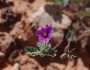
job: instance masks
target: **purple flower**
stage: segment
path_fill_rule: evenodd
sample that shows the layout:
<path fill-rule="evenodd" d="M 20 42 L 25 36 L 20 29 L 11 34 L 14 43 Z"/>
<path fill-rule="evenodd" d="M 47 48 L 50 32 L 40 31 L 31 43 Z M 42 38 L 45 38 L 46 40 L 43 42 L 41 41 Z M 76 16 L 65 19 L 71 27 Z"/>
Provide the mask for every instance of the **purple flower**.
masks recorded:
<path fill-rule="evenodd" d="M 41 28 L 41 30 L 37 30 L 36 33 L 36 35 L 40 36 L 39 37 L 39 41 L 41 42 L 45 42 L 50 40 L 51 38 L 52 29 L 52 25 L 48 26 L 47 24 L 44 28 Z"/>

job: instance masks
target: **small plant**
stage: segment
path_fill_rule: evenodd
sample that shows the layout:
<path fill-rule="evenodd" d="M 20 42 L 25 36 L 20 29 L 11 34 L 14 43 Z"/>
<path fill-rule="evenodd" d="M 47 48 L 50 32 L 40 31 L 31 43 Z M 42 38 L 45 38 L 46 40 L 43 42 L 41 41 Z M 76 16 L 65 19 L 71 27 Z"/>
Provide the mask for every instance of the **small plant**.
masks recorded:
<path fill-rule="evenodd" d="M 62 59 L 66 58 L 66 57 L 70 59 L 73 59 L 77 57 L 78 56 L 70 55 L 71 52 L 75 50 L 75 48 L 73 48 L 70 52 L 69 49 L 70 45 L 70 41 L 69 41 L 67 46 L 65 47 L 64 52 L 60 57 Z"/>
<path fill-rule="evenodd" d="M 32 56 L 40 55 L 41 57 L 48 56 L 52 56 L 52 57 L 56 56 L 56 50 L 52 50 L 51 45 L 49 42 L 49 41 L 51 38 L 52 29 L 52 25 L 48 26 L 47 24 L 44 28 L 41 28 L 41 30 L 37 30 L 36 33 L 37 36 L 39 36 L 39 42 L 37 42 L 37 47 L 40 49 L 38 49 L 34 47 L 30 47 L 32 46 L 28 47 L 30 46 L 25 47 L 25 51 L 27 52 Z"/>
<path fill-rule="evenodd" d="M 70 43 L 72 40 L 73 42 L 76 36 L 75 31 L 73 29 L 69 29 L 67 33 L 66 38 L 68 41 L 68 43 L 64 50 L 64 53 L 59 57 L 62 59 L 66 58 L 66 57 L 70 59 L 73 59 L 77 57 L 78 56 L 70 55 L 72 51 L 76 50 L 75 49 L 74 47 L 71 51 L 69 51 L 70 45 Z"/>

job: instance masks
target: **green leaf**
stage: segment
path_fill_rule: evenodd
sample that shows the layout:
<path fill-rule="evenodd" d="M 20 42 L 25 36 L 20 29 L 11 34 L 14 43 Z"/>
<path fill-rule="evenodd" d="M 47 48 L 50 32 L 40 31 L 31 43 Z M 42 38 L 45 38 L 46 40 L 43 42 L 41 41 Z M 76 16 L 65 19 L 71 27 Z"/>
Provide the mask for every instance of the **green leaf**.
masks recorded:
<path fill-rule="evenodd" d="M 39 50 L 37 48 L 33 47 L 27 47 L 29 46 L 25 47 L 25 51 L 29 53 L 32 57 L 33 56 L 39 55 Z"/>
<path fill-rule="evenodd" d="M 50 47 L 46 47 L 41 50 L 43 51 L 40 51 L 40 55 L 41 57 L 46 56 L 52 56 L 52 57 L 56 56 L 56 50 L 52 50 Z"/>
<path fill-rule="evenodd" d="M 68 31 L 65 38 L 69 41 L 74 41 L 76 37 L 76 31 L 75 33 L 74 29 L 68 29 Z M 70 37 L 72 32 L 73 32 L 73 36 L 71 37 Z"/>
<path fill-rule="evenodd" d="M 63 0 L 63 6 L 67 6 L 69 2 L 69 0 Z"/>
<path fill-rule="evenodd" d="M 76 15 L 81 16 L 87 16 L 88 14 L 88 12 L 86 11 L 79 11 L 81 12 L 77 12 Z"/>
<path fill-rule="evenodd" d="M 45 43 L 37 42 L 37 48 L 38 46 L 41 51 L 45 46 Z"/>
<path fill-rule="evenodd" d="M 48 42 L 46 42 L 46 47 L 47 47 L 51 48 L 51 44 Z"/>
<path fill-rule="evenodd" d="M 52 45 L 47 42 L 43 43 L 39 42 L 37 42 L 37 46 L 38 46 L 40 50 L 42 50 L 46 47 L 52 47 L 50 46 Z"/>
<path fill-rule="evenodd" d="M 76 0 L 74 1 L 78 3 L 83 2 L 83 0 Z"/>
<path fill-rule="evenodd" d="M 48 50 L 48 55 L 54 57 L 56 56 L 56 52 L 58 52 L 56 50 L 52 50 L 50 47 Z"/>
<path fill-rule="evenodd" d="M 48 56 L 52 56 L 52 57 L 56 56 L 56 51 L 51 49 L 51 44 L 48 42 L 43 43 L 39 42 L 38 41 L 37 46 L 38 46 L 40 50 L 39 54 L 41 57 Z"/>
<path fill-rule="evenodd" d="M 56 56 L 56 50 L 52 50 L 51 45 L 49 42 L 41 43 L 41 42 L 37 42 L 37 45 L 39 47 L 39 50 L 36 48 L 35 47 L 25 47 L 25 51 L 28 52 L 32 56 L 40 55 L 41 57 L 44 57 L 44 56 L 52 56 L 53 57 Z M 40 51 L 39 51 L 40 50 Z"/>

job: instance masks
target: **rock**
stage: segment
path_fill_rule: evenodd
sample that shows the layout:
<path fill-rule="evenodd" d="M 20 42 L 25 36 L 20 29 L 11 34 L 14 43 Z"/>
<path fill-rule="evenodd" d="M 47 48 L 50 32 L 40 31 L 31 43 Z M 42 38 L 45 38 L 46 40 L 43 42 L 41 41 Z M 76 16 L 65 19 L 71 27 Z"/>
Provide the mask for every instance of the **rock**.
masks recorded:
<path fill-rule="evenodd" d="M 52 37 L 52 38 L 56 44 L 60 39 L 63 39 L 64 35 L 64 33 L 62 29 L 57 30 L 59 31 L 53 30 Z"/>
<path fill-rule="evenodd" d="M 19 50 L 15 50 L 10 54 L 9 59 L 11 62 L 14 61 L 19 61 L 19 57 L 18 59 L 19 54 Z"/>
<path fill-rule="evenodd" d="M 80 58 L 76 61 L 78 62 L 76 66 L 76 70 L 89 70 L 89 68 L 85 66 L 81 58 Z"/>
<path fill-rule="evenodd" d="M 6 32 L 0 32 L 0 45 L 1 51 L 5 53 L 6 53 L 10 51 L 5 51 L 10 48 L 10 46 L 14 41 L 13 37 L 12 37 Z"/>
<path fill-rule="evenodd" d="M 67 15 L 63 14 L 58 14 L 57 16 L 58 11 L 59 10 L 57 10 L 53 7 L 49 5 L 45 5 L 47 6 L 40 7 L 37 12 L 36 12 L 32 15 L 30 19 L 27 20 L 31 23 L 32 22 L 33 23 L 32 26 L 36 28 L 41 27 L 47 24 L 51 24 L 54 26 L 52 27 L 57 27 L 57 30 L 59 28 L 66 29 L 71 25 L 72 21 L 71 20 Z M 62 26 L 63 26 L 63 27 L 62 28 Z"/>
<path fill-rule="evenodd" d="M 4 60 L 5 54 L 4 53 L 0 52 L 0 62 L 2 62 L 3 58 Z"/>
<path fill-rule="evenodd" d="M 51 63 L 48 65 L 47 66 L 45 70 L 63 70 L 65 67 L 65 65 L 57 63 Z"/>
<path fill-rule="evenodd" d="M 60 27 L 63 29 L 68 29 L 68 28 L 71 24 L 71 20 L 67 15 L 63 14 L 62 15 L 61 23 Z"/>
<path fill-rule="evenodd" d="M 15 63 L 12 68 L 11 70 L 19 70 L 19 64 L 17 63 Z"/>
<path fill-rule="evenodd" d="M 74 63 L 76 61 L 72 60 L 69 60 L 66 67 L 65 66 L 65 70 L 75 70 Z"/>
<path fill-rule="evenodd" d="M 52 39 L 56 41 L 60 40 L 58 39 L 63 39 L 64 37 L 64 33 L 63 29 L 68 29 L 72 22 L 71 20 L 67 15 L 63 14 L 58 14 L 57 16 L 58 11 L 59 10 L 57 10 L 53 7 L 49 5 L 45 5 L 47 6 L 40 7 L 37 12 L 36 12 L 31 16 L 32 17 L 28 19 L 28 22 L 32 23 L 31 27 L 35 29 L 35 30 L 39 29 L 47 24 L 50 25 L 51 24 L 53 28 Z"/>
<path fill-rule="evenodd" d="M 40 70 L 41 67 L 40 66 L 38 62 L 34 59 L 29 57 L 30 56 L 25 55 L 23 56 L 21 56 L 21 70 Z"/>

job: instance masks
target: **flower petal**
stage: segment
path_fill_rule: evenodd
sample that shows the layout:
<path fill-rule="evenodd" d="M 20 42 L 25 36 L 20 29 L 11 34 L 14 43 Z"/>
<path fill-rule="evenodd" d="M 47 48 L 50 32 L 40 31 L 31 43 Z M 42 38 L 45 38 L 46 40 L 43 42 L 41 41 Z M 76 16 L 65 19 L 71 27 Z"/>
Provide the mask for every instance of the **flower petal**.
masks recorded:
<path fill-rule="evenodd" d="M 50 34 L 49 36 L 45 39 L 49 41 L 51 38 Z"/>
<path fill-rule="evenodd" d="M 47 23 L 46 26 L 47 27 L 48 27 Z"/>
<path fill-rule="evenodd" d="M 45 42 L 47 40 L 44 38 L 40 37 L 39 40 L 41 42 Z"/>
<path fill-rule="evenodd" d="M 46 32 L 46 28 L 42 28 L 41 30 L 43 32 L 41 33 Z"/>
<path fill-rule="evenodd" d="M 51 38 L 50 34 L 47 38 L 41 37 L 39 39 L 40 42 L 45 42 L 50 40 Z"/>
<path fill-rule="evenodd" d="M 42 31 L 41 30 L 37 30 L 36 33 L 36 35 L 41 36 L 42 35 Z"/>
<path fill-rule="evenodd" d="M 48 34 L 52 32 L 52 25 L 51 25 L 47 27 L 46 25 L 46 30 Z"/>

